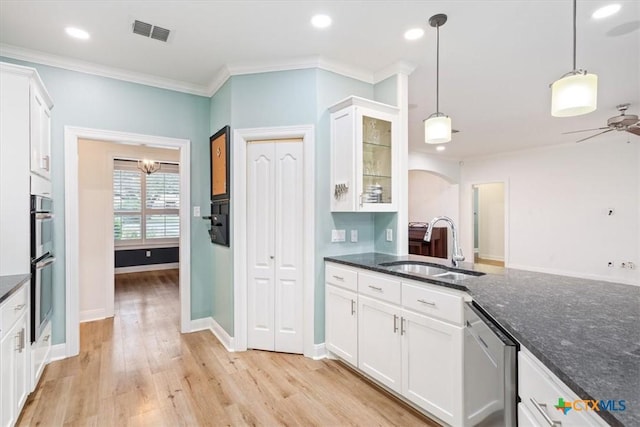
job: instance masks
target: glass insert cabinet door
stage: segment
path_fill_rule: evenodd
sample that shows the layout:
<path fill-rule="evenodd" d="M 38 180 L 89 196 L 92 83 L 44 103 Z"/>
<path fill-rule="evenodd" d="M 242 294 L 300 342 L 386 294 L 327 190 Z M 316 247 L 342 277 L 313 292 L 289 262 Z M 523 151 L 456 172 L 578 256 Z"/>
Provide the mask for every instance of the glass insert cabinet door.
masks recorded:
<path fill-rule="evenodd" d="M 398 108 L 385 104 L 357 97 L 350 97 L 331 107 L 331 211 L 336 212 L 390 212 L 397 211 L 397 193 L 398 131 Z"/>

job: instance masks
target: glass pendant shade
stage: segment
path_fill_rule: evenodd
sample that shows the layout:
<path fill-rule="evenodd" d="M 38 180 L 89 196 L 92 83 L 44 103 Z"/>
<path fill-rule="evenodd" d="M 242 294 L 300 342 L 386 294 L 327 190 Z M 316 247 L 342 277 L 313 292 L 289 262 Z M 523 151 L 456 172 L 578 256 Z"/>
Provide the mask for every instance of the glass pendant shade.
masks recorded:
<path fill-rule="evenodd" d="M 450 117 L 443 115 L 431 117 L 424 121 L 425 130 L 425 142 L 429 144 L 436 144 L 445 143 L 451 141 L 451 121 Z"/>
<path fill-rule="evenodd" d="M 565 76 L 556 81 L 552 85 L 552 101 L 551 114 L 555 117 L 568 117 L 582 115 L 596 110 L 597 106 L 597 74 L 577 73 Z"/>

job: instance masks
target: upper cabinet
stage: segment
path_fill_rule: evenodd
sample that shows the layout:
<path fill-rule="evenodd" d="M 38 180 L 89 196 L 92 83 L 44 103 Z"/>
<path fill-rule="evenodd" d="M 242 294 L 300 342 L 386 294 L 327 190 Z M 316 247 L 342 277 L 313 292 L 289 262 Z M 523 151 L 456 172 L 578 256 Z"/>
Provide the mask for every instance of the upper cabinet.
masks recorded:
<path fill-rule="evenodd" d="M 398 117 L 399 109 L 393 106 L 353 96 L 338 103 L 330 108 L 331 116 L 331 212 L 390 212 L 397 211 L 398 182 L 396 178 L 398 166 Z"/>
<path fill-rule="evenodd" d="M 30 168 L 31 172 L 49 180 L 50 176 L 51 131 L 51 103 L 45 89 L 39 84 L 38 79 L 32 79 L 30 86 Z"/>

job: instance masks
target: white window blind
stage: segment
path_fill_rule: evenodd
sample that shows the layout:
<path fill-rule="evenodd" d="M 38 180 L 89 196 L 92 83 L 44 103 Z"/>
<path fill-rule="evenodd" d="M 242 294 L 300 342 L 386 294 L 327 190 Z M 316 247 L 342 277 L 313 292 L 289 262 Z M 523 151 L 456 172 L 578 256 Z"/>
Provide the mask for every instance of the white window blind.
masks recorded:
<path fill-rule="evenodd" d="M 179 211 L 180 201 L 179 186 L 180 182 L 178 165 L 162 163 L 160 171 L 148 175 L 137 169 L 137 161 L 115 160 L 114 165 L 113 183 L 114 223 L 114 238 L 117 245 L 130 245 L 150 243 L 177 243 L 179 236 Z"/>

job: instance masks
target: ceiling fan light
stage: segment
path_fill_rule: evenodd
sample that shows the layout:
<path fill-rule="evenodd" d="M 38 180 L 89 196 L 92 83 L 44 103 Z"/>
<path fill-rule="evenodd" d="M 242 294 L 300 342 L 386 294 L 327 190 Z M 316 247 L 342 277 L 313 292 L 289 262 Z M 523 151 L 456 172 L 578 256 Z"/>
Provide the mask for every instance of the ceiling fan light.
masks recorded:
<path fill-rule="evenodd" d="M 571 74 L 561 78 L 552 84 L 552 103 L 551 114 L 555 117 L 566 117 L 577 116 L 589 113 L 596 110 L 597 106 L 597 74 L 581 73 Z"/>
<path fill-rule="evenodd" d="M 439 144 L 451 141 L 451 118 L 444 115 L 438 115 L 427 119 L 424 121 L 425 133 L 425 143 L 430 144 Z"/>

